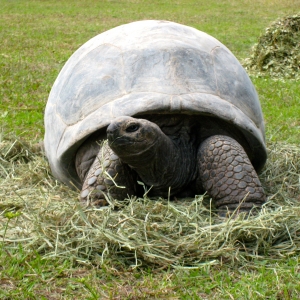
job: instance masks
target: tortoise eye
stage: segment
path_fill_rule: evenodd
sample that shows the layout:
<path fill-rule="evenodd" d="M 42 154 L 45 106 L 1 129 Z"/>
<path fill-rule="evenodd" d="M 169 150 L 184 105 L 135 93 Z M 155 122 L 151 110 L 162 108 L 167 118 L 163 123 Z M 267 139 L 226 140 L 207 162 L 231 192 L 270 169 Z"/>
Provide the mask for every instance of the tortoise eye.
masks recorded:
<path fill-rule="evenodd" d="M 133 124 L 131 125 L 126 128 L 126 132 L 130 132 L 128 133 L 133 132 L 134 132 L 138 130 L 139 129 L 139 125 L 137 124 Z"/>

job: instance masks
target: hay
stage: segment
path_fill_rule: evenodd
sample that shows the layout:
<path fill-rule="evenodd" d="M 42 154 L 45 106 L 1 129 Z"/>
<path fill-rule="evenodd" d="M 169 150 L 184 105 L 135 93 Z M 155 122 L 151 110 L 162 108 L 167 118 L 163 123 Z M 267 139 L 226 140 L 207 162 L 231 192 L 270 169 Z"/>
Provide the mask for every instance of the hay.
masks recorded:
<path fill-rule="evenodd" d="M 274 78 L 286 78 L 299 79 L 300 61 L 300 14 L 289 16 L 280 19 L 272 23 L 259 38 L 258 43 L 253 46 L 250 57 L 246 59 L 243 63 L 244 66 L 250 73 L 258 75 L 265 75 L 267 74 Z"/>
<path fill-rule="evenodd" d="M 269 145 L 269 158 L 268 163 L 261 176 L 262 181 L 269 198 L 268 202 L 257 216 L 248 218 L 242 215 L 235 219 L 220 220 L 210 208 L 210 202 L 207 197 L 201 196 L 183 201 L 172 202 L 160 199 L 129 199 L 124 202 L 113 201 L 113 207 L 98 209 L 83 207 L 79 205 L 77 193 L 60 184 L 50 175 L 48 164 L 42 155 L 33 153 L 29 148 L 19 147 L 21 141 L 7 140 L 0 143 L 0 182 L 1 186 L 0 195 L 0 240 L 7 249 L 17 248 L 20 243 L 25 251 L 37 251 L 45 257 L 58 257 L 64 259 L 71 259 L 76 263 L 116 266 L 120 264 L 134 267 L 139 266 L 149 266 L 194 268 L 207 264 L 216 264 L 226 260 L 238 264 L 253 258 L 278 257 L 293 255 L 299 252 L 300 244 L 300 147 L 279 143 Z"/>

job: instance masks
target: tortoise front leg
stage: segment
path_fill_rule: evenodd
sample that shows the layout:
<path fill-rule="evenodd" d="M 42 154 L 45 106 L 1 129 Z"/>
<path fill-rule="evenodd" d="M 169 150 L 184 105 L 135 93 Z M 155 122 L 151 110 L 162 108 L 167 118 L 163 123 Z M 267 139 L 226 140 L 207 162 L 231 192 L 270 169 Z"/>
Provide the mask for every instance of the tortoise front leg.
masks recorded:
<path fill-rule="evenodd" d="M 137 181 L 136 174 L 126 164 L 122 163 L 118 156 L 113 151 L 105 141 L 100 148 L 99 152 L 89 170 L 84 180 L 80 196 L 80 200 L 98 206 L 103 206 L 107 205 L 106 196 L 112 196 L 114 199 L 123 200 L 129 196 L 136 195 L 136 187 Z"/>
<path fill-rule="evenodd" d="M 224 215 L 227 211 L 232 212 L 239 207 L 239 211 L 244 211 L 248 212 L 255 207 L 260 207 L 267 200 L 257 174 L 242 146 L 233 139 L 229 137 L 220 135 L 216 135 L 209 138 L 202 142 L 198 151 L 199 187 L 202 186 L 213 199 L 220 215 Z"/>

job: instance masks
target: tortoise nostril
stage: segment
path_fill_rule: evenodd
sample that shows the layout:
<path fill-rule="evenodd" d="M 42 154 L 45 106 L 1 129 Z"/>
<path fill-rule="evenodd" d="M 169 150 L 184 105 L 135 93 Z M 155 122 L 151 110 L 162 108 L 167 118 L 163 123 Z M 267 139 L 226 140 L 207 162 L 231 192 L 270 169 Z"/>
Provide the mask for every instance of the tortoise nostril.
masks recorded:
<path fill-rule="evenodd" d="M 107 134 L 111 134 L 117 130 L 119 129 L 117 128 L 119 128 L 116 124 L 112 123 L 107 127 L 106 133 L 107 131 Z"/>
<path fill-rule="evenodd" d="M 130 133 L 133 132 L 137 131 L 139 129 L 139 125 L 137 124 L 132 124 L 126 128 L 126 132 Z"/>

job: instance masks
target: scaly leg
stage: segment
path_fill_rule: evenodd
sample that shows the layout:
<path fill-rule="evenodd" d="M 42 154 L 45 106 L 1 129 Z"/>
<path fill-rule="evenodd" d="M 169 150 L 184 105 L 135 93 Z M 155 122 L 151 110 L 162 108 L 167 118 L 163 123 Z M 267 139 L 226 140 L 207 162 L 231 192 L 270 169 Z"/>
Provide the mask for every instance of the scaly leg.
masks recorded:
<path fill-rule="evenodd" d="M 260 207 L 267 200 L 256 172 L 242 146 L 233 139 L 229 137 L 220 135 L 216 135 L 205 140 L 200 146 L 198 152 L 199 186 L 204 188 L 214 201 L 220 215 L 225 215 L 227 211 L 232 212 L 239 207 L 239 211 L 244 211 L 248 212 L 255 207 Z"/>
<path fill-rule="evenodd" d="M 136 195 L 137 176 L 127 165 L 122 163 L 117 155 L 110 148 L 107 143 L 103 143 L 98 154 L 90 168 L 83 183 L 82 190 L 80 194 L 81 201 L 87 201 L 87 202 L 97 206 L 104 206 L 108 204 L 105 196 L 110 195 L 115 199 L 122 200 L 131 195 Z"/>

